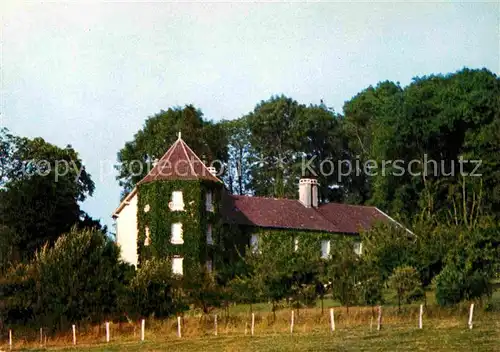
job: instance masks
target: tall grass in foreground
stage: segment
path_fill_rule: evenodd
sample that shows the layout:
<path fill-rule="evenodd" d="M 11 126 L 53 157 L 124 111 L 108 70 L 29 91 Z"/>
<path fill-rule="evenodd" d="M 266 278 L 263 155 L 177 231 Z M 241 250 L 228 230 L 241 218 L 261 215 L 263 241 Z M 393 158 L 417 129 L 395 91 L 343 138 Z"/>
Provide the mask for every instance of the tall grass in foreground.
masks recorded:
<path fill-rule="evenodd" d="M 14 349 L 37 348 L 59 348 L 72 346 L 72 331 L 53 334 L 45 329 L 40 345 L 40 331 L 17 326 L 12 328 L 13 334 Z M 348 312 L 344 307 L 334 307 L 336 331 L 370 332 L 377 334 L 376 325 L 377 309 L 370 307 L 350 307 Z M 436 306 L 429 306 L 425 309 L 423 329 L 450 328 L 467 330 L 468 311 L 469 305 L 465 303 L 452 308 L 444 308 Z M 329 308 L 323 312 L 318 308 L 306 308 L 295 311 L 294 335 L 314 334 L 330 334 Z M 275 318 L 272 312 L 255 312 L 255 336 L 290 334 L 291 309 L 284 309 L 277 312 Z M 400 310 L 396 307 L 383 307 L 382 329 L 406 329 L 412 331 L 418 328 L 419 305 L 407 305 Z M 199 339 L 214 336 L 214 314 L 205 315 L 193 312 L 182 317 L 182 339 Z M 251 314 L 242 312 L 226 316 L 222 311 L 218 313 L 218 336 L 236 337 L 250 335 Z M 177 317 L 167 319 L 146 319 L 145 341 L 178 341 L 177 332 Z M 140 321 L 111 323 L 111 343 L 123 343 L 140 342 Z M 99 325 L 81 324 L 77 326 L 77 345 L 90 345 L 105 344 L 105 322 Z M 500 318 L 500 312 L 487 312 L 478 307 L 474 315 L 474 326 L 496 326 Z M 0 345 L 0 349 L 8 350 L 7 337 L 4 333 Z"/>

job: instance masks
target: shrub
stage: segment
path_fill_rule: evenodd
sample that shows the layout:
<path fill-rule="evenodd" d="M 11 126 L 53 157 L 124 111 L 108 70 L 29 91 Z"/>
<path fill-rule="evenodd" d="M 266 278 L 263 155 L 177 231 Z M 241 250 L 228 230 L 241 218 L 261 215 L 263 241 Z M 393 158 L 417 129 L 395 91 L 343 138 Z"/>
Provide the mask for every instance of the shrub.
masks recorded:
<path fill-rule="evenodd" d="M 130 282 L 127 288 L 127 293 L 123 303 L 123 307 L 128 315 L 135 317 L 144 317 L 152 315 L 159 317 L 167 317 L 185 308 L 179 288 L 179 281 L 173 274 L 171 268 L 171 261 L 167 259 L 160 259 L 154 258 L 143 262 Z"/>
<path fill-rule="evenodd" d="M 53 248 L 44 247 L 36 256 L 32 264 L 36 288 L 37 302 L 34 309 L 37 316 L 41 316 L 48 326 L 58 324 L 62 329 L 67 324 L 85 319 L 93 321 L 99 321 L 117 313 L 119 295 L 123 292 L 123 282 L 126 265 L 119 263 L 119 249 L 113 241 L 97 230 L 86 230 L 78 231 L 74 229 L 69 233 L 61 236 L 56 242 Z"/>
<path fill-rule="evenodd" d="M 489 276 L 477 270 L 467 275 L 464 270 L 452 264 L 448 264 L 436 278 L 436 300 L 440 306 L 444 306 L 453 305 L 458 303 L 463 300 L 478 298 L 491 293 L 491 286 Z"/>
<path fill-rule="evenodd" d="M 395 268 L 393 272 L 389 278 L 388 283 L 389 287 L 395 291 L 398 298 L 398 307 L 401 308 L 401 302 L 409 303 L 417 297 L 422 297 L 423 290 L 422 289 L 422 284 L 418 273 L 416 269 L 412 267 L 408 266 L 404 266 Z"/>

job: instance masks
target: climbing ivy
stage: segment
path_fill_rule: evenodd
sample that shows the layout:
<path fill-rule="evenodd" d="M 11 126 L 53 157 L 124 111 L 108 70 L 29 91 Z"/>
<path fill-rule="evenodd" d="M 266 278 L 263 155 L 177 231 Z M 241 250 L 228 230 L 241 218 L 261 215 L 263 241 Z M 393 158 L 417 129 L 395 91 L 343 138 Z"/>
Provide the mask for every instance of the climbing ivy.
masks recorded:
<path fill-rule="evenodd" d="M 221 226 L 221 218 L 220 213 L 222 184 L 203 180 L 160 180 L 138 185 L 138 247 L 139 264 L 146 259 L 156 257 L 163 258 L 178 255 L 184 258 L 184 272 L 188 272 L 210 258 L 215 263 L 219 243 L 218 238 L 218 231 Z M 183 195 L 184 211 L 172 211 L 169 207 L 173 191 L 182 191 Z M 178 222 L 182 223 L 183 229 L 183 244 L 171 244 L 171 225 Z M 206 210 L 206 195 L 208 191 L 212 191 L 212 201 L 214 208 L 213 212 Z M 212 231 L 213 245 L 208 245 L 206 238 L 207 225 L 212 223 Z M 145 230 L 147 226 L 149 228 L 150 238 L 150 243 L 147 247 L 145 243 L 146 235 Z M 149 211 L 145 211 L 145 206 L 149 204 Z"/>

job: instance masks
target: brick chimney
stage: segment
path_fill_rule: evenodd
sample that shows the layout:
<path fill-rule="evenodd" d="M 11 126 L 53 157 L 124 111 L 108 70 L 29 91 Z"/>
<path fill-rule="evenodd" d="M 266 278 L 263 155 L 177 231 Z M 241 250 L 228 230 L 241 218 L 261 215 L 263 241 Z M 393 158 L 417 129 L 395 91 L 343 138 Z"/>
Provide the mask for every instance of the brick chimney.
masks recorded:
<path fill-rule="evenodd" d="M 318 207 L 318 184 L 316 179 L 302 178 L 299 182 L 299 199 L 302 204 L 307 208 L 314 207 Z"/>

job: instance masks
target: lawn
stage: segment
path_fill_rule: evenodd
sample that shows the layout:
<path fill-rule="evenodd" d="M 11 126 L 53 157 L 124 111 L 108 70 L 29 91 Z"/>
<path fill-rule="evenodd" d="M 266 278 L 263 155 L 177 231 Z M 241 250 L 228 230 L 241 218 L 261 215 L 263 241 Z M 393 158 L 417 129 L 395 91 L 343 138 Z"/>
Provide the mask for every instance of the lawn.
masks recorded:
<path fill-rule="evenodd" d="M 201 351 L 205 352 L 216 351 L 396 351 L 494 351 L 498 351 L 500 347 L 500 325 L 496 320 L 487 325 L 479 325 L 472 330 L 465 329 L 465 323 L 461 326 L 445 326 L 435 325 L 419 330 L 412 326 L 387 326 L 380 332 L 361 328 L 345 330 L 340 329 L 331 334 L 326 332 L 320 333 L 298 333 L 292 336 L 285 334 L 265 334 L 253 337 L 241 335 L 211 336 L 182 339 L 163 339 L 159 336 L 142 343 L 135 341 L 125 341 L 106 344 L 83 346 L 75 349 L 83 351 L 162 351 L 169 350 L 183 352 Z M 56 349 L 61 351 L 75 350 L 74 347 Z"/>
<path fill-rule="evenodd" d="M 295 312 L 295 326 L 293 335 L 290 334 L 290 307 L 278 311 L 275 318 L 268 304 L 252 305 L 255 316 L 255 336 L 250 336 L 250 321 L 249 306 L 241 305 L 230 307 L 228 318 L 223 310 L 215 311 L 207 317 L 191 311 L 182 319 L 182 338 L 177 337 L 177 319 L 155 320 L 147 319 L 145 341 L 139 342 L 139 323 L 111 324 L 111 343 L 105 343 L 103 325 L 78 327 L 78 345 L 73 347 L 71 331 L 49 338 L 46 347 L 40 348 L 36 330 L 29 335 L 18 330 L 14 335 L 14 350 L 39 351 L 55 350 L 60 351 L 163 351 L 167 350 L 192 352 L 229 351 L 422 351 L 430 352 L 441 351 L 500 351 L 500 292 L 497 291 L 487 305 L 476 305 L 473 330 L 469 329 L 467 325 L 469 306 L 467 302 L 451 308 L 442 308 L 434 304 L 432 297 L 428 297 L 428 306 L 425 310 L 423 330 L 417 329 L 419 304 L 405 305 L 400 311 L 396 306 L 384 305 L 382 331 L 377 331 L 371 307 L 350 307 L 349 312 L 343 307 L 338 307 L 337 302 L 325 300 L 325 312 L 321 312 L 320 305 Z M 336 331 L 330 333 L 329 307 L 335 307 Z M 218 336 L 214 336 L 214 314 L 218 314 Z M 9 350 L 4 338 L 0 343 L 0 351 Z"/>

